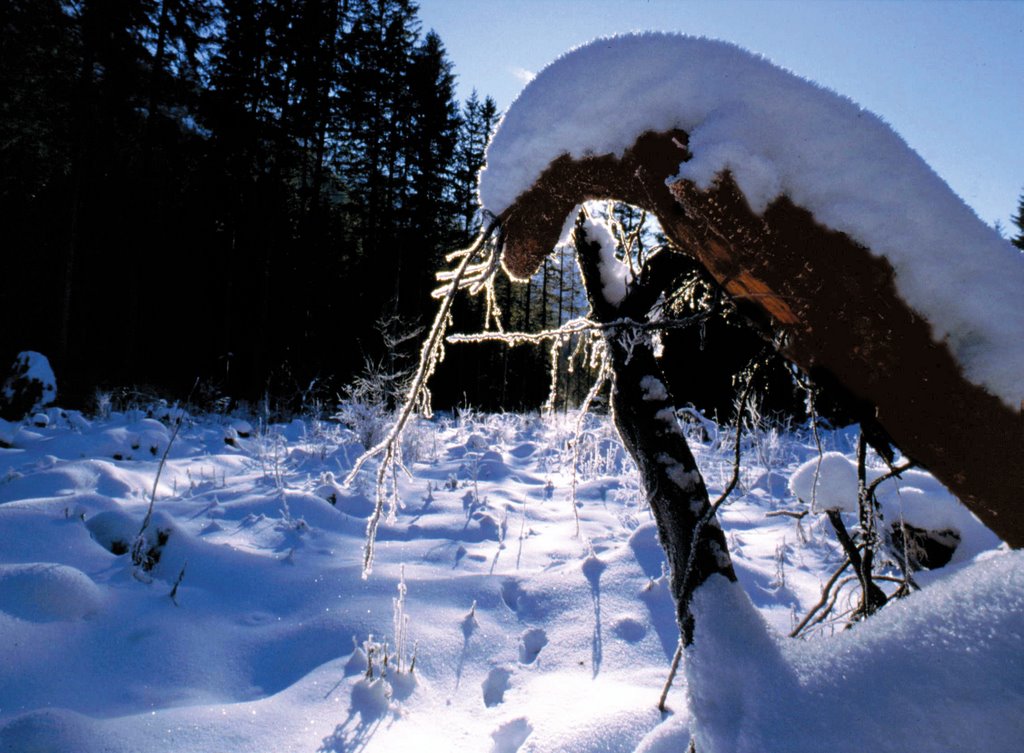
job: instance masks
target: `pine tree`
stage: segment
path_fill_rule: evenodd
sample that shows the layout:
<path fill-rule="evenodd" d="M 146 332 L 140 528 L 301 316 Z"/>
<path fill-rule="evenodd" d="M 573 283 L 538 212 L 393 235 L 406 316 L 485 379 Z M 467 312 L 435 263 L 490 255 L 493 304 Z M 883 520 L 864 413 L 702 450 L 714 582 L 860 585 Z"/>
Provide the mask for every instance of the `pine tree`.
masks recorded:
<path fill-rule="evenodd" d="M 496 104 L 491 97 L 486 97 L 482 103 L 474 89 L 463 106 L 461 131 L 456 157 L 456 166 L 454 178 L 455 199 L 460 215 L 463 232 L 467 240 L 477 233 L 481 224 L 477 191 L 478 175 L 484 164 L 486 148 L 499 117 Z"/>
<path fill-rule="evenodd" d="M 1024 251 L 1024 192 L 1020 196 L 1016 215 L 1011 218 L 1018 229 L 1018 234 L 1010 240 L 1018 248 Z"/>
<path fill-rule="evenodd" d="M 454 75 L 440 38 L 431 31 L 416 48 L 411 59 L 408 79 L 410 115 L 405 143 L 408 150 L 404 159 L 408 171 L 402 238 L 396 251 L 403 258 L 399 265 L 403 273 L 398 298 L 406 310 L 423 311 L 429 299 L 426 294 L 432 286 L 434 274 L 441 264 L 444 253 L 461 244 L 462 235 L 459 231 L 453 183 L 460 122 L 458 104 L 454 95 Z"/>

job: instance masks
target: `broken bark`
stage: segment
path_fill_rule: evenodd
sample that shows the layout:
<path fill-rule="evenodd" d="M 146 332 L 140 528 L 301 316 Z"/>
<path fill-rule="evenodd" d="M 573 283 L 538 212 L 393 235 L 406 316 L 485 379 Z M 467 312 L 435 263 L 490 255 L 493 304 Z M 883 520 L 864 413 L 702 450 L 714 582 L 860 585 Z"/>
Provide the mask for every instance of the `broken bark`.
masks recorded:
<path fill-rule="evenodd" d="M 856 400 L 862 424 L 929 470 L 990 528 L 1013 547 L 1024 547 L 1024 517 L 1019 499 L 1024 486 L 1024 416 L 966 378 L 946 344 L 933 340 L 929 322 L 899 298 L 891 265 L 845 235 L 818 224 L 811 213 L 780 196 L 759 216 L 753 213 L 729 173 L 722 173 L 714 186 L 703 192 L 688 180 L 665 185 L 688 155 L 686 132 L 646 133 L 621 158 L 608 155 L 578 159 L 561 156 L 500 217 L 504 242 L 503 264 L 512 277 L 528 277 L 557 241 L 565 219 L 575 205 L 590 199 L 612 199 L 631 203 L 654 213 L 674 245 L 698 261 L 731 296 L 744 315 L 781 345 L 780 352 L 816 380 L 837 383 Z"/>

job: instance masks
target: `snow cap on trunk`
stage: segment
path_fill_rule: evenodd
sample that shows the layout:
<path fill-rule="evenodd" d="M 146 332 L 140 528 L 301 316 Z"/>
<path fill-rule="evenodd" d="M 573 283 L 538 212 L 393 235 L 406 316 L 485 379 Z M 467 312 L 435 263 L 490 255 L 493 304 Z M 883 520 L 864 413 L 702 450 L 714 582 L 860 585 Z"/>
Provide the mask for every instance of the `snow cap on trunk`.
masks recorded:
<path fill-rule="evenodd" d="M 692 155 L 672 180 L 688 180 L 707 190 L 722 172 L 729 170 L 754 212 L 763 212 L 774 199 L 784 195 L 811 212 L 819 223 L 846 234 L 893 265 L 898 294 L 930 323 L 935 341 L 945 341 L 967 377 L 1019 411 L 1024 395 L 1024 266 L 1020 253 L 981 220 L 883 120 L 847 99 L 727 42 L 662 33 L 647 33 L 600 39 L 570 52 L 543 70 L 523 91 L 505 115 L 489 147 L 480 180 L 480 197 L 485 208 L 499 216 L 560 156 L 622 155 L 645 132 L 687 131 Z"/>
<path fill-rule="evenodd" d="M 584 220 L 582 229 L 588 242 L 598 244 L 600 249 L 599 260 L 599 268 L 603 298 L 613 306 L 618 306 L 626 296 L 632 277 L 628 266 L 616 256 L 617 243 L 613 232 L 607 223 L 599 219 L 589 217 Z"/>

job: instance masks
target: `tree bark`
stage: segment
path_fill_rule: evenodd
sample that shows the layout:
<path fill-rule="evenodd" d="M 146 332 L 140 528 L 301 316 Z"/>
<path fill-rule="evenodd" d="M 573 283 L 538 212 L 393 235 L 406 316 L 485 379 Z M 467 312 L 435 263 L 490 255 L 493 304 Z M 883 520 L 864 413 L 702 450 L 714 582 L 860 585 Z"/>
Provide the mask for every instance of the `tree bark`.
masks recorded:
<path fill-rule="evenodd" d="M 691 595 L 707 578 L 716 573 L 736 581 L 723 532 L 711 508 L 707 489 L 676 417 L 675 402 L 656 359 L 650 335 L 625 325 L 605 331 L 605 342 L 611 363 L 613 419 L 622 441 L 639 468 L 647 498 L 657 524 L 660 542 L 667 556 L 671 589 L 676 602 L 677 618 L 685 646 L 693 641 L 693 620 L 690 610 Z M 653 269 L 633 286 L 625 299 L 616 307 L 603 298 L 599 268 L 599 245 L 584 238 L 582 229 L 577 229 L 577 253 L 593 318 L 605 324 L 625 318 L 644 323 L 667 277 Z"/>

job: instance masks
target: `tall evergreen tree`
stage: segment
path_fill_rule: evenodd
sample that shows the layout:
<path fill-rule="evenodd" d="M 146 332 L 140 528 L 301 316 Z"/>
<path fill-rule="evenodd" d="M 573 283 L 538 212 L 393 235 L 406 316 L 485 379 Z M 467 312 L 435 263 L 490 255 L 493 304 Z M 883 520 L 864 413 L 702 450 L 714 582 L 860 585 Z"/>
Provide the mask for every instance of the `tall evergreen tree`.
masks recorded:
<path fill-rule="evenodd" d="M 453 188 L 455 151 L 458 143 L 460 120 L 454 89 L 455 78 L 440 38 L 430 31 L 411 56 L 408 76 L 410 113 L 408 124 L 406 162 L 408 167 L 403 238 L 396 250 L 405 273 L 399 291 L 399 311 L 404 307 L 422 311 L 428 298 L 425 294 L 432 285 L 434 272 L 439 268 L 443 254 L 461 241 L 457 223 L 457 210 Z"/>
<path fill-rule="evenodd" d="M 451 63 L 437 34 L 421 35 L 415 4 L 408 0 L 143 0 L 123 4 L 93 0 L 13 0 L 0 6 L 0 206 L 10 247 L 0 291 L 5 308 L 26 313 L 25 326 L 0 332 L 0 360 L 29 347 L 53 356 L 63 388 L 82 398 L 98 384 L 154 383 L 164 388 L 190 387 L 196 376 L 230 378 L 220 389 L 250 397 L 283 387 L 267 379 L 288 371 L 302 383 L 325 373 L 347 380 L 364 359 L 387 350 L 373 326 L 382 316 L 399 314 L 408 326 L 431 315 L 430 289 L 440 253 L 462 243 L 477 221 L 474 186 L 488 135 L 497 116 L 492 100 L 467 104 L 468 124 L 460 118 Z M 191 332 L 186 349 L 168 349 L 165 335 L 182 327 Z"/>
<path fill-rule="evenodd" d="M 476 91 L 473 90 L 463 106 L 461 132 L 456 157 L 456 171 L 454 177 L 455 200 L 458 208 L 463 231 L 467 239 L 478 231 L 481 221 L 478 215 L 479 205 L 477 190 L 478 175 L 484 165 L 486 148 L 500 115 L 492 98 L 488 96 L 481 102 Z"/>
<path fill-rule="evenodd" d="M 1011 218 L 1018 231 L 1017 235 L 1010 240 L 1018 248 L 1024 251 L 1024 193 L 1022 193 L 1019 199 L 1017 213 Z"/>

